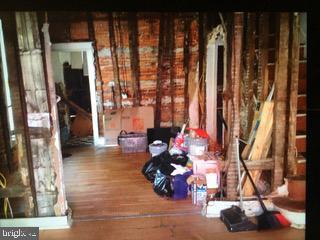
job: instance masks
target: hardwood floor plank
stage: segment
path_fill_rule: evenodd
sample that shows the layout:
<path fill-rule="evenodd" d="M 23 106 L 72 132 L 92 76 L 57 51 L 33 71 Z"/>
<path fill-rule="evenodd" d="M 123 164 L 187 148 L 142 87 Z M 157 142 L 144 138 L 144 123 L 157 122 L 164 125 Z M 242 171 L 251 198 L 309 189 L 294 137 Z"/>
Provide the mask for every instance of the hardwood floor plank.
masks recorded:
<path fill-rule="evenodd" d="M 208 240 L 212 239 L 219 240 L 251 240 L 255 239 L 300 240 L 304 239 L 304 231 L 291 228 L 265 232 L 255 232 L 229 233 L 223 223 L 218 219 L 205 218 L 200 215 L 200 208 L 193 205 L 190 199 L 179 201 L 167 200 L 157 196 L 152 189 L 152 184 L 146 180 L 140 171 L 145 161 L 149 159 L 149 154 L 143 153 L 122 155 L 118 148 L 101 148 L 86 147 L 82 148 L 74 148 L 67 150 L 74 155 L 64 160 L 64 169 L 67 197 L 68 202 L 73 211 L 74 223 L 70 229 L 58 230 L 48 230 L 40 231 L 40 239 L 51 240 L 87 240 L 91 239 L 98 240 L 128 239 L 135 240 L 166 240 L 181 239 Z"/>
<path fill-rule="evenodd" d="M 150 159 L 150 153 L 138 153 L 122 154 L 120 148 L 106 148 L 83 147 L 79 148 L 70 148 L 66 150 L 73 155 L 64 159 L 64 171 L 67 197 L 68 203 L 72 210 L 74 219 L 80 219 L 104 217 L 129 216 L 134 215 L 182 213 L 200 213 L 200 208 L 193 205 L 190 197 L 185 200 L 175 201 L 162 198 L 155 194 L 152 188 L 152 184 L 145 179 L 141 172 L 141 170 L 146 161 Z"/>
<path fill-rule="evenodd" d="M 188 216 L 171 216 L 155 217 L 133 218 L 114 220 L 92 221 L 76 221 L 71 229 L 61 230 L 52 230 L 40 231 L 40 239 L 53 240 L 57 239 L 62 240 L 67 240 L 75 239 L 79 240 L 90 239 L 101 240 L 108 239 L 117 239 L 158 240 L 166 240 L 179 239 L 183 240 L 192 239 L 211 240 L 209 239 L 222 240 L 257 240 L 271 240 L 275 239 L 280 240 L 300 240 L 304 239 L 304 231 L 291 228 L 258 232 L 257 231 L 233 233 L 228 232 L 224 224 L 218 219 L 211 219 L 203 217 L 199 215 L 190 215 Z"/>

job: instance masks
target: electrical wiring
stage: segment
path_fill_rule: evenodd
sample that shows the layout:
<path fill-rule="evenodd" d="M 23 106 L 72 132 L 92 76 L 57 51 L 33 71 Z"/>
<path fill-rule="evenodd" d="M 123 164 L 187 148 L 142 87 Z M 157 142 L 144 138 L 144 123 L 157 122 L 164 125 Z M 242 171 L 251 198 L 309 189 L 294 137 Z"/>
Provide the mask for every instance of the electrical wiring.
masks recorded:
<path fill-rule="evenodd" d="M 5 197 L 4 200 L 4 204 L 3 209 L 5 218 L 8 218 L 8 207 L 10 212 L 11 218 L 13 218 L 13 214 L 10 202 L 8 197 Z M 1 172 L 0 174 L 0 184 L 1 188 L 5 189 L 7 184 L 7 181 L 5 177 Z"/>

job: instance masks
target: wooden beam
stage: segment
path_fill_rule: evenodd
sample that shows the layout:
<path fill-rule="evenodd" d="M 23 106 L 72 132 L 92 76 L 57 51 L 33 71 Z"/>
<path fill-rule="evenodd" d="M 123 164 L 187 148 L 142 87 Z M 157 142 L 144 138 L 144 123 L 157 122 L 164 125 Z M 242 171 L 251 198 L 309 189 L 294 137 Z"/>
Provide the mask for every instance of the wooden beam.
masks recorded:
<path fill-rule="evenodd" d="M 93 13 L 91 12 L 87 12 L 88 31 L 89 39 L 93 43 L 93 47 L 94 51 L 93 50 L 95 70 L 96 70 L 97 75 L 96 76 L 96 86 L 97 98 L 98 114 L 99 122 L 98 120 L 99 128 L 99 129 L 103 129 L 103 123 L 104 105 L 103 103 L 104 99 L 103 82 L 101 73 L 101 69 L 98 55 L 97 44 L 94 26 Z"/>
<path fill-rule="evenodd" d="M 155 122 L 154 126 L 157 128 L 161 127 L 160 126 L 161 120 L 161 108 L 162 88 L 162 78 L 163 58 L 164 45 L 165 21 L 166 21 L 164 13 L 161 13 L 160 21 L 159 26 L 159 32 L 158 53 L 158 60 L 157 73 L 156 92 L 156 96 L 155 115 L 155 119 L 154 117 Z"/>
<path fill-rule="evenodd" d="M 134 12 L 130 12 L 129 11 L 127 20 L 128 22 L 129 41 L 130 57 L 131 73 L 132 81 L 132 85 L 134 101 L 134 106 L 139 106 L 141 101 L 140 86 L 140 67 L 139 52 L 138 31 L 138 23 L 137 14 Z"/>
<path fill-rule="evenodd" d="M 245 48 L 245 56 L 244 70 L 245 68 L 242 87 L 241 93 L 242 92 L 242 96 L 243 101 L 241 105 L 241 112 L 245 115 L 241 118 L 242 136 L 243 139 L 248 139 L 253 119 L 254 107 L 254 103 L 253 99 L 254 91 L 253 81 L 254 77 L 254 70 L 255 48 L 255 20 L 256 13 L 247 13 L 246 22 L 245 37 L 246 41 Z"/>
<path fill-rule="evenodd" d="M 46 70 L 45 72 L 48 90 L 47 88 L 48 99 L 51 127 L 50 131 L 51 131 L 50 145 L 52 169 L 55 175 L 54 182 L 55 191 L 56 197 L 56 201 L 53 206 L 56 217 L 57 216 L 65 215 L 68 207 L 67 205 L 66 198 L 64 183 L 63 171 L 62 156 L 60 137 L 60 132 L 58 110 L 57 106 L 55 86 L 55 82 L 53 78 L 53 72 L 51 58 L 51 44 L 49 32 L 49 24 L 45 22 L 43 25 L 42 30 L 44 38 L 45 62 Z"/>
<path fill-rule="evenodd" d="M 189 78 L 189 72 L 190 54 L 190 50 L 189 50 L 191 34 L 190 29 L 191 20 L 185 19 L 184 22 L 184 38 L 183 53 L 184 61 L 183 59 L 184 75 L 184 80 L 185 78 L 184 85 L 184 122 L 186 122 L 189 116 L 188 109 L 189 111 L 189 98 L 188 94 Z"/>
<path fill-rule="evenodd" d="M 205 26 L 206 22 L 205 21 L 206 17 L 204 12 L 199 12 L 199 17 L 198 38 L 199 64 L 199 70 L 198 77 L 199 91 L 198 95 L 199 109 L 199 122 L 198 127 L 205 129 L 205 123 L 204 125 L 206 113 L 205 112 L 205 83 L 204 78 L 205 66 L 205 60 L 204 55 L 205 57 L 206 36 L 206 30 Z"/>
<path fill-rule="evenodd" d="M 30 195 L 26 195 L 24 199 L 25 211 L 25 216 L 27 217 L 38 216 L 38 206 L 36 190 L 35 179 L 33 168 L 33 159 L 31 147 L 31 143 L 28 124 L 27 106 L 26 99 L 26 95 L 25 91 L 22 71 L 22 67 L 19 49 L 18 38 L 18 26 L 20 22 L 17 21 L 23 16 L 21 15 L 13 13 L 11 17 L 15 23 L 13 27 L 14 27 L 15 31 L 14 41 L 13 42 L 15 53 L 14 59 L 16 59 L 16 64 L 15 66 L 17 70 L 17 74 L 19 93 L 20 100 L 22 112 L 23 132 L 25 143 L 24 147 L 27 160 L 27 163 L 20 162 L 24 170 L 26 167 L 29 176 L 30 186 Z"/>
<path fill-rule="evenodd" d="M 119 85 L 118 86 L 116 89 L 115 94 L 116 92 L 116 99 L 119 100 L 119 105 L 115 107 L 119 107 L 122 108 L 122 97 L 121 92 L 122 92 L 120 79 L 119 66 L 118 59 L 116 42 L 115 37 L 114 25 L 113 21 L 113 17 L 112 13 L 109 13 L 108 16 L 109 36 L 110 47 L 112 62 L 113 68 L 113 72 L 115 84 Z"/>
<path fill-rule="evenodd" d="M 65 203 L 64 187 L 62 185 L 62 161 L 60 145 L 57 112 L 55 101 L 56 101 L 55 91 L 53 79 L 46 81 L 45 74 L 38 24 L 37 16 L 35 12 L 16 12 L 16 19 L 19 50 L 26 106 L 26 112 L 28 127 L 33 127 L 46 128 L 51 131 L 50 137 L 43 135 L 42 138 L 32 138 L 28 134 L 32 156 L 30 170 L 34 172 L 36 194 L 37 208 L 38 212 L 37 216 L 45 216 L 60 215 L 64 214 L 66 210 Z M 45 26 L 43 30 L 46 33 L 44 37 L 46 53 L 50 52 L 50 46 L 48 29 Z M 48 75 L 50 75 L 51 56 L 46 54 L 48 66 L 47 67 Z M 30 204 L 30 198 L 26 197 L 25 202 Z M 46 90 L 49 90 L 49 96 Z M 44 172 L 48 174 L 41 174 Z"/>
<path fill-rule="evenodd" d="M 65 96 L 60 96 L 63 101 L 71 108 L 75 110 L 77 113 L 82 115 L 83 116 L 87 118 L 91 121 L 92 119 L 92 115 L 82 108 L 72 101 L 70 100 Z"/>
<path fill-rule="evenodd" d="M 286 132 L 287 98 L 288 67 L 288 52 L 289 30 L 289 13 L 279 13 L 280 23 L 279 30 L 277 36 L 279 39 L 277 49 L 275 77 L 274 108 L 274 118 L 273 141 L 273 147 L 272 152 L 275 163 L 274 174 L 274 188 L 278 186 L 282 185 L 283 181 L 284 173 L 284 164 L 287 144 L 286 139 Z"/>
<path fill-rule="evenodd" d="M 223 100 L 225 103 L 226 108 L 224 112 L 224 118 L 226 122 L 229 129 L 231 128 L 231 118 L 232 110 L 231 104 L 232 82 L 232 50 L 233 44 L 232 46 L 233 36 L 233 28 L 232 24 L 229 24 L 225 27 L 227 28 L 225 53 L 226 55 L 226 61 L 225 65 L 226 69 L 226 78 L 223 95 Z M 228 145 L 229 147 L 229 143 L 231 135 L 231 131 L 230 130 L 224 132 L 224 147 L 226 150 Z M 228 21 L 233 22 L 233 17 L 234 17 L 232 13 L 228 13 L 227 16 Z"/>
<path fill-rule="evenodd" d="M 233 34 L 232 45 L 232 61 L 231 65 L 232 73 L 231 78 L 232 76 L 232 120 L 230 128 L 230 139 L 228 149 L 228 157 L 229 165 L 227 177 L 227 198 L 235 198 L 237 195 L 237 186 L 238 182 L 237 171 L 237 162 L 236 137 L 239 137 L 240 129 L 240 109 L 239 105 L 240 97 L 240 84 L 242 76 L 241 71 L 242 46 L 243 32 L 243 12 L 234 12 L 234 26 L 232 36 Z"/>
<path fill-rule="evenodd" d="M 289 121 L 288 140 L 287 161 L 288 165 L 287 166 L 287 172 L 286 170 L 287 175 L 293 175 L 297 173 L 296 148 L 296 138 L 297 108 L 298 92 L 299 70 L 299 64 L 300 36 L 300 28 L 299 13 L 291 13 L 292 21 L 290 27 L 290 35 L 289 56 L 290 71 L 289 74 L 290 77 L 289 82 L 290 87 L 289 100 Z"/>
<path fill-rule="evenodd" d="M 249 171 L 256 170 L 260 170 L 258 171 L 265 170 L 273 170 L 274 168 L 274 162 L 272 158 L 263 158 L 258 161 L 246 160 L 245 161 L 246 165 Z M 219 163 L 220 169 L 224 169 L 227 163 L 225 162 L 227 161 L 219 161 Z M 240 166 L 241 170 L 245 170 L 244 169 L 242 165 Z"/>
<path fill-rule="evenodd" d="M 269 85 L 268 68 L 267 63 L 268 65 L 268 55 L 269 35 L 268 37 L 269 31 L 269 14 L 264 12 L 260 14 L 259 19 L 259 41 L 258 45 L 259 45 L 258 49 L 259 53 L 258 80 L 258 98 L 260 102 L 265 101 L 267 97 L 269 90 Z"/>
<path fill-rule="evenodd" d="M 174 66 L 175 54 L 174 50 L 175 48 L 175 17 L 173 13 L 169 13 L 168 26 L 168 39 L 169 37 L 168 45 L 168 49 L 170 61 L 170 87 L 171 107 L 171 118 L 172 126 L 175 126 L 175 117 L 174 119 L 175 107 L 174 101 L 175 93 L 175 86 L 174 82 L 175 72 L 175 64 Z"/>

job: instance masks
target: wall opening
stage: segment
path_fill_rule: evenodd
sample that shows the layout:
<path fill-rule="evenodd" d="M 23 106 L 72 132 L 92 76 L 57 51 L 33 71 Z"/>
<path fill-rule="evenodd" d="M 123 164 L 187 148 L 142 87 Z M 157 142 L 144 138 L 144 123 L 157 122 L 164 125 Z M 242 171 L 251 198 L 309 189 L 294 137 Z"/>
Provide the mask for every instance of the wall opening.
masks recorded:
<path fill-rule="evenodd" d="M 99 138 L 98 120 L 97 113 L 97 103 L 94 60 L 92 42 L 78 42 L 76 43 L 60 43 L 52 45 L 53 66 L 55 74 L 55 80 L 59 90 L 62 97 L 61 101 L 62 101 L 68 105 L 67 112 L 68 112 L 62 121 L 67 122 L 66 126 L 60 126 L 62 133 L 62 139 L 67 138 L 68 131 L 77 131 L 80 136 L 88 135 L 92 128 L 93 143 L 96 145 L 102 144 L 104 140 Z M 77 129 L 72 129 L 72 123 L 74 126 Z M 90 138 L 88 142 L 90 145 Z M 79 115 L 74 117 L 74 115 Z"/>

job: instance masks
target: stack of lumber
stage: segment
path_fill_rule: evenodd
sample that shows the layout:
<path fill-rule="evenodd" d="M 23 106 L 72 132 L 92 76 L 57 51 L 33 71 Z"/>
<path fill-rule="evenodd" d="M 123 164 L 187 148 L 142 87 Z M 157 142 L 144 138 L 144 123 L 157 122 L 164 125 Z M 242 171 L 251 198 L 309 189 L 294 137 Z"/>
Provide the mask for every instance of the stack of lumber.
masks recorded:
<path fill-rule="evenodd" d="M 261 104 L 260 110 L 255 112 L 254 118 L 250 135 L 248 143 L 242 153 L 242 158 L 251 161 L 257 161 L 261 160 L 266 159 L 271 145 L 272 140 L 273 118 L 273 114 L 274 102 L 270 99 L 272 98 L 273 90 L 272 90 L 269 95 L 266 101 Z M 249 180 L 248 179 L 244 181 L 243 192 L 244 196 L 250 196 L 254 194 L 254 190 Z M 262 170 L 255 170 L 253 171 L 249 171 L 255 183 L 259 180 Z"/>

